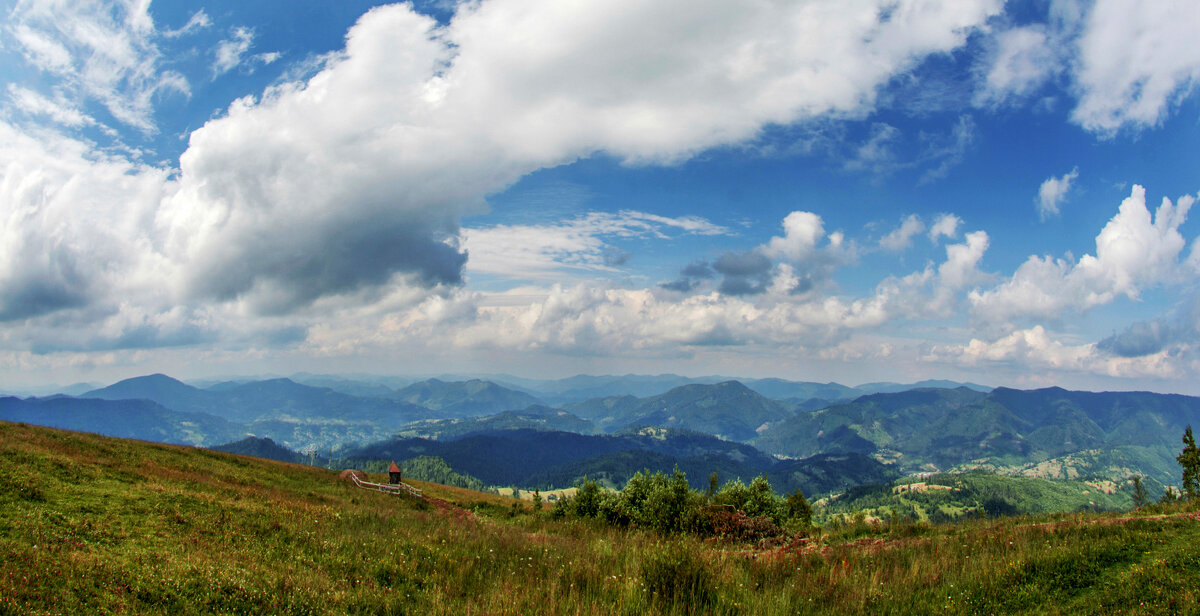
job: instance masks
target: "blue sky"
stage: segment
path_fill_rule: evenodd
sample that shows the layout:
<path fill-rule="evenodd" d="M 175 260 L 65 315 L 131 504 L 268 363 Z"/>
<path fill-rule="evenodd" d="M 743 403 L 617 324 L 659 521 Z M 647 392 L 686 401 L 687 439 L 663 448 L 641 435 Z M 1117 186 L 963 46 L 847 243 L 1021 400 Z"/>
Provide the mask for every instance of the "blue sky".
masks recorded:
<path fill-rule="evenodd" d="M 388 5 L 348 1 L 161 3 L 26 1 L 5 3 L 0 51 L 0 390 L 165 372 L 188 379 L 233 374 L 506 372 L 533 378 L 626 372 L 765 376 L 848 383 L 946 378 L 998 385 L 1150 390 L 1200 394 L 1200 228 L 1189 211 L 1200 187 L 1200 47 L 1191 42 L 1200 22 L 1196 3 L 1053 0 L 686 2 L 489 0 Z"/>

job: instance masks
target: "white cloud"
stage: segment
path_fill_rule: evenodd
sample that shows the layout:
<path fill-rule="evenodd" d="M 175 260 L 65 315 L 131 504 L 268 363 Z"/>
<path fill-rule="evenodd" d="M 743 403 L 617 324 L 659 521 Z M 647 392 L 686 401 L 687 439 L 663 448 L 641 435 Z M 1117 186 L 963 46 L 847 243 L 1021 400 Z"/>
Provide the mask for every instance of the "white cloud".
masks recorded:
<path fill-rule="evenodd" d="M 1164 0 L 1146 3 L 1135 0 L 1098 0 L 1085 19 L 1084 31 L 1079 40 L 1075 81 L 1080 100 L 1072 113 L 1073 120 L 1088 130 L 1109 134 L 1123 127 L 1141 128 L 1153 126 L 1160 122 L 1170 107 L 1191 91 L 1200 78 L 1200 45 L 1194 44 L 1195 33 L 1200 30 L 1200 4 L 1190 0 Z"/>
<path fill-rule="evenodd" d="M 1039 324 L 1029 329 L 1018 330 L 991 341 L 975 339 L 964 345 L 934 345 L 922 359 L 931 362 L 945 362 L 987 369 L 1002 365 L 1014 366 L 1023 374 L 1039 374 L 1046 383 L 1059 383 L 1062 376 L 1074 373 L 1087 373 L 1109 377 L 1169 379 L 1184 377 L 1191 369 L 1188 360 L 1166 351 L 1135 357 L 1115 357 L 1099 351 L 1095 344 L 1082 344 L 1067 342 L 1054 336 Z"/>
<path fill-rule="evenodd" d="M 925 225 L 916 214 L 911 214 L 904 219 L 900 227 L 895 229 L 879 240 L 880 247 L 888 251 L 899 252 L 911 246 L 912 238 L 917 235 L 925 231 Z"/>
<path fill-rule="evenodd" d="M 176 38 L 187 35 L 211 26 L 211 19 L 202 8 L 191 15 L 189 19 L 184 25 L 177 29 L 163 31 L 162 35 L 168 38 Z"/>
<path fill-rule="evenodd" d="M 1130 196 L 1121 203 L 1118 213 L 1109 221 L 1096 238 L 1096 255 L 1085 255 L 1075 262 L 1047 257 L 1032 256 L 1018 268 L 1011 278 L 993 289 L 971 292 L 970 299 L 974 315 L 988 323 L 1003 324 L 1019 318 L 1030 317 L 1056 319 L 1066 310 L 1084 310 L 1113 301 L 1118 295 L 1137 299 L 1142 289 L 1178 280 L 1185 270 L 1180 267 L 1179 258 L 1186 242 L 1178 230 L 1196 198 L 1184 195 L 1174 204 L 1165 197 L 1153 217 L 1145 205 L 1145 189 L 1135 184 Z"/>
<path fill-rule="evenodd" d="M 233 30 L 231 38 L 220 41 L 214 51 L 214 61 L 212 65 L 212 70 L 214 78 L 232 69 L 240 64 L 245 53 L 250 49 L 253 39 L 253 30 L 245 27 L 238 27 Z"/>
<path fill-rule="evenodd" d="M 237 27 L 231 32 L 232 37 L 219 42 L 213 52 L 214 60 L 211 67 L 214 79 L 240 66 L 245 70 L 252 71 L 254 64 L 268 65 L 279 59 L 282 54 L 278 52 L 266 52 L 247 56 L 247 52 L 253 47 L 254 31 L 247 27 Z"/>
<path fill-rule="evenodd" d="M 58 2 L 51 0 L 34 0 L 19 3 L 10 15 L 8 30 L 20 44 L 27 61 L 42 71 L 58 79 L 61 87 L 79 95 L 71 98 L 88 98 L 100 101 L 118 121 L 148 133 L 154 132 L 153 105 L 155 98 L 167 92 L 189 93 L 188 82 L 177 72 L 164 69 L 159 63 L 161 54 L 154 42 L 156 32 L 148 10 L 149 3 L 130 0 L 107 3 L 91 0 L 76 2 Z"/>
<path fill-rule="evenodd" d="M 8 89 L 10 99 L 15 107 L 32 116 L 45 116 L 55 123 L 66 126 L 73 127 L 95 124 L 94 120 L 66 102 L 61 100 L 55 101 L 29 89 L 10 83 Z"/>
<path fill-rule="evenodd" d="M 1190 0 L 1166 0 L 1150 3 L 1133 0 L 1098 0 L 1089 3 L 1076 0 L 1052 0 L 1048 5 L 1048 22 L 1004 28 L 984 43 L 989 49 L 978 72 L 980 77 L 974 101 L 979 106 L 993 106 L 1022 101 L 1038 94 L 1044 84 L 1061 77 L 1076 99 L 1071 119 L 1087 130 L 1109 136 L 1124 128 L 1137 130 L 1157 125 L 1200 81 L 1200 50 L 1190 40 L 1200 27 L 1200 5 Z"/>
<path fill-rule="evenodd" d="M 567 355 L 628 356 L 678 353 L 681 347 L 762 345 L 766 347 L 822 347 L 844 338 L 850 331 L 874 328 L 887 319 L 878 302 L 866 300 L 848 302 L 834 298 L 800 302 L 787 295 L 761 296 L 754 301 L 716 293 L 690 296 L 681 300 L 668 293 L 642 289 L 623 289 L 583 284 L 567 287 L 556 284 L 536 295 L 525 289 L 515 290 L 519 301 L 504 301 L 504 297 L 459 291 L 449 297 L 435 297 L 391 320 L 378 333 L 350 327 L 324 333 L 312 341 L 316 344 L 342 345 L 347 339 L 353 347 L 385 343 L 394 339 L 421 340 L 423 344 L 461 349 L 491 348 L 512 351 L 539 351 Z"/>
<path fill-rule="evenodd" d="M 604 241 L 605 236 L 628 238 L 641 237 L 668 238 L 662 228 L 673 228 L 688 234 L 712 235 L 728 233 L 728 229 L 696 217 L 671 218 L 634 211 L 622 211 L 616 214 L 595 212 L 562 223 L 539 225 L 501 225 L 463 229 L 463 247 L 470 256 L 467 266 L 469 272 L 491 274 L 520 279 L 536 279 L 561 278 L 564 269 L 600 271 L 616 271 L 611 259 L 615 249 Z"/>
<path fill-rule="evenodd" d="M 1045 180 L 1039 187 L 1037 200 L 1039 218 L 1043 221 L 1052 216 L 1058 216 L 1060 212 L 1060 207 L 1071 187 L 1072 183 L 1078 176 L 1078 167 L 1060 177 L 1052 177 Z"/>
<path fill-rule="evenodd" d="M 982 85 L 975 95 L 975 104 L 983 106 L 1002 104 L 1013 99 L 1019 100 L 1029 97 L 1051 78 L 1063 69 L 1064 65 L 1062 60 L 1065 50 L 1060 47 L 1061 43 L 1048 35 L 1046 26 L 1038 24 L 1013 28 L 999 32 L 993 37 Z"/>
<path fill-rule="evenodd" d="M 956 237 L 958 228 L 963 221 L 956 215 L 948 213 L 943 213 L 938 216 L 930 227 L 928 235 L 931 242 L 936 243 L 940 237 L 944 237 L 952 239 Z"/>
<path fill-rule="evenodd" d="M 870 2 L 857 6 L 826 0 L 797 5 L 652 2 L 622 5 L 599 1 L 572 4 L 496 0 L 466 5 L 446 28 L 400 4 L 372 9 L 348 32 L 345 50 L 331 55 L 313 77 L 234 102 L 226 114 L 192 133 L 177 171 L 147 167 L 97 154 L 88 145 L 52 134 L 26 134 L 5 124 L 1 212 L 5 241 L 0 244 L 0 291 L 5 319 L 90 319 L 135 327 L 141 317 L 186 308 L 175 321 L 204 321 L 202 314 L 239 315 L 248 322 L 320 313 L 357 302 L 377 310 L 392 297 L 437 295 L 459 282 L 466 258 L 457 244 L 460 217 L 482 210 L 485 199 L 530 172 L 606 152 L 630 164 L 677 162 L 712 147 L 756 139 L 763 127 L 823 117 L 861 115 L 872 109 L 878 89 L 931 55 L 953 51 L 1002 7 L 998 0 Z M 7 26 L 30 62 L 58 80 L 68 100 L 97 99 L 121 122 L 152 133 L 154 102 L 166 91 L 188 92 L 186 80 L 163 67 L 146 3 L 30 2 L 20 3 Z M 785 235 L 770 244 L 784 258 L 801 259 L 827 249 L 845 249 L 837 232 L 814 250 L 824 233 L 819 221 L 798 216 L 785 222 Z M 644 215 L 643 224 L 695 233 L 718 232 L 695 219 L 660 219 Z M 829 299 L 811 310 L 866 315 L 870 309 Z M 239 51 L 243 34 L 218 68 L 249 51 Z M 96 313 L 127 315 L 116 322 Z M 194 15 L 194 29 L 207 20 Z"/>
<path fill-rule="evenodd" d="M 875 297 L 884 303 L 892 316 L 914 319 L 941 318 L 950 316 L 961 301 L 963 291 L 987 280 L 988 276 L 978 269 L 978 265 L 989 246 L 989 238 L 985 231 L 976 231 L 966 234 L 963 243 L 946 245 L 946 260 L 935 267 L 932 263 L 921 270 L 900 278 L 890 277 L 881 282 L 875 290 Z"/>
<path fill-rule="evenodd" d="M 803 211 L 795 211 L 788 214 L 782 222 L 785 235 L 772 237 L 766 245 L 764 251 L 768 257 L 786 259 L 796 262 L 803 261 L 813 253 L 819 242 L 825 235 L 822 218 L 815 213 Z"/>
<path fill-rule="evenodd" d="M 376 320 L 359 323 L 353 317 L 332 319 L 342 325 L 317 327 L 310 343 L 331 354 L 341 349 L 384 348 L 398 340 L 414 341 L 431 348 L 469 350 L 491 349 L 503 352 L 532 351 L 569 356 L 633 357 L 675 355 L 699 347 L 749 347 L 810 354 L 815 357 L 845 346 L 853 334 L 873 331 L 899 318 L 941 318 L 943 309 L 962 299 L 962 290 L 984 278 L 976 267 L 988 245 L 986 233 L 972 232 L 964 243 L 947 246 L 947 260 L 893 286 L 883 285 L 867 298 L 832 297 L 819 293 L 794 294 L 798 277 L 789 263 L 777 263 L 763 292 L 752 295 L 734 295 L 714 291 L 685 296 L 655 289 L 628 289 L 597 282 L 519 288 L 500 293 L 479 293 L 460 289 L 430 298 L 388 317 L 381 328 Z"/>
<path fill-rule="evenodd" d="M 546 6 L 522 0 L 497 0 L 463 7 L 447 29 L 401 5 L 376 8 L 363 16 L 347 37 L 347 48 L 307 83 L 287 85 L 233 106 L 228 115 L 195 132 L 181 162 L 180 193 L 158 219 L 179 230 L 167 244 L 193 264 L 183 284 L 195 294 L 224 298 L 252 295 L 274 298 L 263 304 L 285 310 L 326 294 L 388 283 L 393 272 L 416 272 L 426 284 L 458 282 L 456 251 L 435 249 L 457 233 L 456 218 L 479 208 L 484 195 L 499 191 L 528 172 L 605 150 L 630 162 L 675 161 L 710 147 L 753 138 L 765 122 L 790 122 L 824 113 L 853 113 L 869 107 L 876 88 L 929 53 L 956 47 L 973 27 L 1000 8 L 995 2 L 897 5 L 884 22 L 877 10 L 846 11 L 838 1 L 791 7 L 717 5 L 701 11 L 691 4 L 648 3 L 618 8 L 608 3 Z M 363 248 L 344 255 L 326 248 L 332 237 Z M 311 255 L 298 267 L 290 255 Z M 398 233 L 410 246 L 395 246 Z"/>
<path fill-rule="evenodd" d="M 94 305 L 102 311 L 109 310 L 115 301 L 146 301 L 146 290 L 162 287 L 157 277 L 170 275 L 154 257 L 145 229 L 163 195 L 168 172 L 114 158 L 97 157 L 86 144 L 47 132 L 32 137 L 0 121 L 0 231 L 0 322 L 25 319 L 69 308 L 82 308 Z"/>

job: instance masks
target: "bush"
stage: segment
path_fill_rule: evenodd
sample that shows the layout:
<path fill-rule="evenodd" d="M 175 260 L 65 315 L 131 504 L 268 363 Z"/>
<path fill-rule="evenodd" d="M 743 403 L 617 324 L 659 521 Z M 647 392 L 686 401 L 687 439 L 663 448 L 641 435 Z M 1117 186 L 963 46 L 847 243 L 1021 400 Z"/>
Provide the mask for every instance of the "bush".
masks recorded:
<path fill-rule="evenodd" d="M 705 514 L 709 527 L 709 532 L 716 537 L 735 541 L 752 542 L 778 537 L 785 533 L 770 517 L 762 516 L 751 517 L 743 512 L 727 507 L 716 506 L 708 509 Z"/>
<path fill-rule="evenodd" d="M 573 498 L 559 500 L 551 514 L 558 518 L 566 516 L 600 519 L 614 526 L 644 528 L 666 534 L 686 532 L 750 540 L 779 536 L 785 520 L 802 529 L 807 527 L 811 519 L 811 508 L 798 490 L 787 503 L 776 495 L 765 476 L 759 476 L 748 486 L 737 480 L 728 482 L 712 498 L 691 489 L 685 474 L 677 468 L 669 475 L 659 472 L 638 471 L 620 492 L 609 492 L 602 489 L 597 482 L 585 479 L 578 485 L 579 490 Z"/>

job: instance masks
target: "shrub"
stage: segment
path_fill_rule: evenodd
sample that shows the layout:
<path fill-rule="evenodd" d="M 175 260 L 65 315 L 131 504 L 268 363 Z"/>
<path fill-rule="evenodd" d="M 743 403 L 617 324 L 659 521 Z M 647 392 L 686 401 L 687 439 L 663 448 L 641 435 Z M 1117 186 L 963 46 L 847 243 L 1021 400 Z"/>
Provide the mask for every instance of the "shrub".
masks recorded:
<path fill-rule="evenodd" d="M 709 532 L 715 537 L 736 541 L 753 542 L 781 536 L 784 531 L 769 518 L 765 516 L 752 517 L 731 508 L 718 506 L 710 508 L 704 513 L 709 525 Z"/>

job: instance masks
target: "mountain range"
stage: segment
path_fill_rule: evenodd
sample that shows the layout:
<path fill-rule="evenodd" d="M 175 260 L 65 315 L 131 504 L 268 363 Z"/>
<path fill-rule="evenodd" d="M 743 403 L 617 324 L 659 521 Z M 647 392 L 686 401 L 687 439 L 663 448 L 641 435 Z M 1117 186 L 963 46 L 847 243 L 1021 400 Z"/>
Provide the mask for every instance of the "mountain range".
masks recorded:
<path fill-rule="evenodd" d="M 1003 388 L 984 393 L 962 387 L 955 389 L 920 389 L 888 394 L 874 394 L 809 413 L 799 413 L 771 427 L 750 442 L 772 454 L 800 457 L 829 452 L 870 453 L 906 472 L 952 470 L 959 468 L 991 468 L 999 470 L 1072 475 L 1061 468 L 1088 466 L 1091 473 L 1113 477 L 1137 473 L 1149 475 L 1164 483 L 1173 481 L 1179 439 L 1187 425 L 1200 424 L 1200 398 L 1142 392 L 1082 392 L 1053 388 L 1026 391 Z M 1103 467 L 1093 461 L 1106 457 L 1115 462 L 1117 452 L 1127 465 Z"/>
<path fill-rule="evenodd" d="M 935 381 L 922 388 L 875 382 L 858 388 L 772 379 L 739 380 L 689 379 L 672 375 L 589 377 L 544 381 L 514 379 L 509 385 L 481 379 L 372 382 L 360 379 L 304 375 L 305 383 L 285 378 L 214 382 L 198 387 L 159 374 L 129 379 L 73 397 L 0 398 L 0 419 L 149 440 L 212 446 L 254 436 L 292 452 L 320 450 L 322 457 L 443 455 L 455 470 L 489 482 L 557 486 L 586 475 L 618 484 L 636 470 L 682 468 L 705 476 L 712 471 L 729 478 L 767 473 L 784 485 L 829 487 L 912 473 L 979 469 L 1047 478 L 1117 481 L 1138 473 L 1162 486 L 1176 481 L 1174 458 L 1184 426 L 1200 423 L 1200 398 L 1139 392 L 1075 392 L 1054 388 L 1028 391 Z M 670 442 L 699 442 L 709 440 L 706 450 L 679 451 Z M 606 395 L 555 404 L 546 399 L 572 400 L 587 391 Z M 653 429 L 668 435 L 653 442 Z M 837 471 L 836 463 L 855 470 Z"/>

